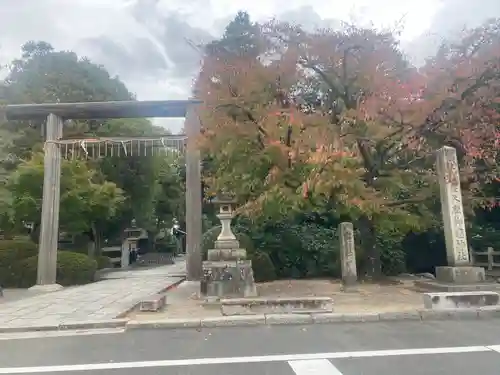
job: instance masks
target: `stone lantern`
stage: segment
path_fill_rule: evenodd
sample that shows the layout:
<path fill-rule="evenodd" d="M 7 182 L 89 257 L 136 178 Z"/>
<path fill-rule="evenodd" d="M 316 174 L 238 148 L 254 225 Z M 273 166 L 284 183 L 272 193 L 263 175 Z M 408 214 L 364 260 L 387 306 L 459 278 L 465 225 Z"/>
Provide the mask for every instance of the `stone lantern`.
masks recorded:
<path fill-rule="evenodd" d="M 227 196 L 220 195 L 214 198 L 212 202 L 218 209 L 219 213 L 216 215 L 221 223 L 221 231 L 217 238 L 215 242 L 215 249 L 239 249 L 239 242 L 236 237 L 232 231 L 231 226 L 231 222 L 233 218 L 234 214 L 234 207 L 237 201 L 232 198 Z M 246 254 L 242 257 L 245 258 Z"/>
<path fill-rule="evenodd" d="M 201 283 L 201 294 L 208 298 L 237 297 L 252 297 L 257 295 L 254 280 L 251 260 L 246 260 L 246 249 L 241 249 L 238 241 L 231 228 L 231 222 L 234 215 L 234 209 L 236 202 L 233 198 L 226 195 L 219 195 L 212 200 L 212 203 L 218 207 L 218 212 L 217 216 L 221 223 L 221 230 L 214 244 L 214 249 L 209 249 L 207 255 L 207 260 L 203 262 L 203 279 Z"/>

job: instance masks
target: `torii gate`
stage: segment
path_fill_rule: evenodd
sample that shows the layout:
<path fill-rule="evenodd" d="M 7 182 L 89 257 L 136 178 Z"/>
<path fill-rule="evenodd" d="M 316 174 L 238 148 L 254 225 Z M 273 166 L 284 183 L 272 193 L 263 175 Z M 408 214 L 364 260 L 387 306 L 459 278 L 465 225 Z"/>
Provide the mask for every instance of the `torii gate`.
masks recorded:
<path fill-rule="evenodd" d="M 0 120 L 12 121 L 21 120 L 46 120 L 43 194 L 42 213 L 38 263 L 37 282 L 34 288 L 46 290 L 54 290 L 60 287 L 56 282 L 57 256 L 59 225 L 61 158 L 60 144 L 63 139 L 64 120 L 79 120 L 125 118 L 175 118 L 186 117 L 185 128 L 187 138 L 186 157 L 186 228 L 187 276 L 189 280 L 200 281 L 202 276 L 202 263 L 201 247 L 202 227 L 201 176 L 200 153 L 196 145 L 196 138 L 200 131 L 200 122 L 195 110 L 199 101 L 191 99 L 189 100 L 154 101 L 130 101 L 63 103 L 9 105 L 0 107 Z"/>

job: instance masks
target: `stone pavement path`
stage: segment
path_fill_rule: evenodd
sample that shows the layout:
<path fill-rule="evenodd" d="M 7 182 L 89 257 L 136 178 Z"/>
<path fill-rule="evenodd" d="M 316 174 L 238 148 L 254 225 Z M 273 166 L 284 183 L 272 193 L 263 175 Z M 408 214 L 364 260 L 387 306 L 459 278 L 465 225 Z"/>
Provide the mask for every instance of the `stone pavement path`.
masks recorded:
<path fill-rule="evenodd" d="M 175 264 L 162 266 L 147 270 L 141 269 L 121 272 L 123 277 L 119 278 L 115 274 L 113 278 L 86 285 L 66 288 L 62 290 L 0 304 L 0 327 L 33 326 L 74 322 L 106 320 L 116 318 L 136 305 L 141 299 L 157 293 L 183 279 L 182 273 L 185 273 L 185 262 L 181 260 Z"/>

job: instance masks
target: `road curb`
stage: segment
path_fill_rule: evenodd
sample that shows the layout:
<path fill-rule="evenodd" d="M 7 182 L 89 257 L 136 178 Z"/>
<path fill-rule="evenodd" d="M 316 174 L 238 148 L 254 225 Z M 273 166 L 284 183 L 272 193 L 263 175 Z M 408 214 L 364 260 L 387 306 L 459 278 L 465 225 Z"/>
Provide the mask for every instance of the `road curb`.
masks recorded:
<path fill-rule="evenodd" d="M 37 324 L 25 326 L 0 326 L 0 333 L 11 333 L 34 332 L 62 331 L 77 330 L 84 330 L 112 328 L 125 328 L 128 321 L 127 319 L 112 319 L 108 320 L 89 321 L 75 322 L 66 322 L 50 324 L 43 324 L 37 325 Z"/>
<path fill-rule="evenodd" d="M 303 314 L 274 314 L 244 315 L 198 318 L 152 320 L 144 321 L 137 321 L 119 318 L 115 319 L 74 322 L 64 322 L 56 324 L 46 324 L 23 326 L 0 326 L 0 333 L 10 333 L 56 331 L 84 330 L 122 328 L 126 330 L 153 329 L 193 329 L 228 327 L 245 327 L 287 325 L 331 324 L 338 323 L 360 323 L 418 321 L 469 320 L 487 320 L 500 318 L 500 306 L 490 306 L 482 308 L 472 309 L 428 310 L 424 309 L 395 312 L 387 312 L 379 313 L 371 312 L 349 313 L 325 313 Z"/>
<path fill-rule="evenodd" d="M 472 309 L 429 310 L 411 310 L 407 311 L 375 313 L 371 312 L 351 313 L 328 313 L 306 314 L 277 314 L 245 315 L 204 318 L 198 319 L 171 319 L 143 321 L 127 321 L 126 330 L 149 329 L 215 328 L 220 327 L 248 327 L 262 325 L 299 325 L 345 323 L 365 323 L 380 322 L 421 321 L 466 320 L 480 320 L 500 318 L 500 306 Z"/>

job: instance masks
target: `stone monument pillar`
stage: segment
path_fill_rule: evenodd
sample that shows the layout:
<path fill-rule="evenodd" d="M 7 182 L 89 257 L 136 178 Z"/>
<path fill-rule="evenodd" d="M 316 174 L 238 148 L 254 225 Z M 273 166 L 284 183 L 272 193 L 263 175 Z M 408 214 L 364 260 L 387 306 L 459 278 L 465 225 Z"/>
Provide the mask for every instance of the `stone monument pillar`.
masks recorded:
<path fill-rule="evenodd" d="M 485 273 L 484 268 L 471 266 L 470 262 L 464 217 L 460 179 L 456 150 L 452 147 L 445 146 L 437 151 L 437 170 L 440 188 L 440 195 L 444 228 L 448 266 L 436 268 L 436 277 L 438 281 L 448 283 L 465 284 L 483 282 L 485 281 Z"/>
<path fill-rule="evenodd" d="M 341 269 L 343 285 L 347 287 L 355 285 L 357 282 L 357 272 L 355 251 L 354 234 L 353 224 L 349 222 L 342 222 L 339 226 L 340 250 Z"/>
<path fill-rule="evenodd" d="M 251 260 L 246 260 L 246 249 L 241 249 L 238 241 L 231 228 L 231 223 L 233 216 L 233 204 L 235 203 L 232 199 L 225 197 L 217 197 L 211 202 L 219 206 L 219 213 L 217 216 L 221 222 L 221 231 L 215 243 L 214 249 L 208 249 L 207 260 L 203 262 L 203 278 L 201 282 L 201 294 L 206 297 L 210 298 L 233 297 L 255 297 L 257 294 L 253 274 Z"/>

